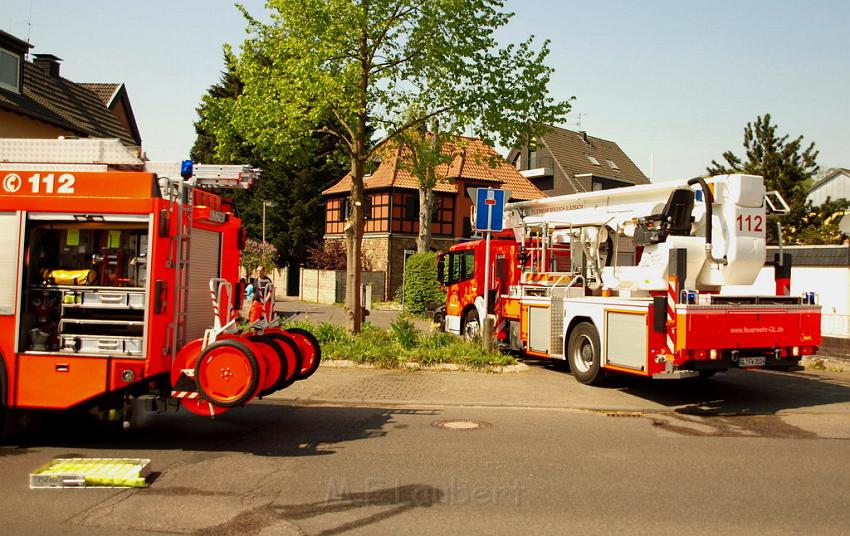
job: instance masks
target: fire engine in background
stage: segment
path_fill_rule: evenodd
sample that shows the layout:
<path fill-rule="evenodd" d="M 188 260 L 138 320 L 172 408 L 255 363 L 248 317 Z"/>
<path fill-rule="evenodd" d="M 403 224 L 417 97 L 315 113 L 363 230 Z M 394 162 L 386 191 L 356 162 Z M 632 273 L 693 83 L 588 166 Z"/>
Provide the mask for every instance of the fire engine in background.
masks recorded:
<path fill-rule="evenodd" d="M 766 193 L 762 177 L 736 174 L 583 193 L 508 204 L 505 209 L 505 230 L 491 241 L 490 266 L 484 266 L 485 240 L 456 244 L 439 261 L 439 278 L 446 288 L 445 330 L 472 338 L 478 335 L 485 310 L 484 293 L 485 270 L 490 270 L 489 313 L 494 315 L 495 336 L 501 347 L 535 357 L 566 360 L 577 380 L 589 384 L 602 383 L 607 370 L 657 378 L 705 377 L 730 368 L 769 366 L 795 370 L 802 355 L 814 355 L 820 342 L 820 308 L 813 293 L 787 296 L 789 264 L 777 265 L 777 296 L 729 295 L 721 291 L 725 285 L 751 285 L 765 262 L 766 207 L 778 213 L 788 209 L 777 192 Z"/>
<path fill-rule="evenodd" d="M 265 316 L 243 334 L 235 328 L 242 290 L 238 288 L 240 251 L 246 237 L 231 203 L 214 192 L 228 188 L 248 188 L 259 172 L 246 166 L 222 166 L 146 163 L 117 140 L 93 139 L 22 140 L 0 139 L 0 386 L 1 410 L 86 408 L 121 417 L 133 398 L 146 398 L 152 410 L 179 405 L 196 414 L 212 416 L 282 388 L 315 372 L 321 353 L 314 338 L 301 330 L 279 330 L 271 320 L 274 289 L 265 292 Z"/>

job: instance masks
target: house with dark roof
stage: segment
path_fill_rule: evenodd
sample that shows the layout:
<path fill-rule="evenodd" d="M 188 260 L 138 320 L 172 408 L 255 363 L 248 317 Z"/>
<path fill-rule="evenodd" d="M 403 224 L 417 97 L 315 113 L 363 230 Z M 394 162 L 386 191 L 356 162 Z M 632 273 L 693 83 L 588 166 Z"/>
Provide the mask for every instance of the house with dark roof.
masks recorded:
<path fill-rule="evenodd" d="M 419 227 L 419 195 L 417 179 L 400 164 L 408 150 L 397 146 L 388 146 L 379 152 L 380 162 L 374 172 L 364 178 L 366 201 L 366 219 L 362 251 L 370 260 L 374 271 L 385 271 L 387 295 L 390 299 L 402 282 L 403 268 L 406 256 L 415 251 Z M 510 191 L 512 200 L 527 200 L 545 197 L 543 193 L 506 161 L 491 147 L 478 138 L 459 137 L 456 142 L 444 144 L 444 151 L 453 157 L 451 161 L 438 167 L 435 175 L 440 178 L 435 188 L 435 208 L 432 224 L 432 231 L 435 247 L 445 249 L 456 242 L 472 236 L 470 221 L 472 202 L 467 191 L 467 187 L 487 187 L 500 188 Z M 349 199 L 352 183 L 350 173 L 322 193 L 326 201 L 326 217 L 325 240 L 342 240 L 345 222 L 348 216 Z"/>
<path fill-rule="evenodd" d="M 830 168 L 812 185 L 806 198 L 815 206 L 820 206 L 829 199 L 835 201 L 842 199 L 846 199 L 850 200 L 850 169 L 844 168 Z"/>
<path fill-rule="evenodd" d="M 577 193 L 649 183 L 649 179 L 644 174 L 615 142 L 589 135 L 583 131 L 578 132 L 556 127 L 547 127 L 547 131 L 532 143 L 510 151 L 507 158 L 518 170 L 538 188 L 549 196 Z"/>
<path fill-rule="evenodd" d="M 26 57 L 32 45 L 0 30 L 0 137 L 11 138 L 52 138 L 63 136 L 118 138 L 126 145 L 141 146 L 141 138 L 124 84 L 78 84 L 60 76 L 61 59 L 51 54 L 34 54 L 33 62 L 27 61 Z"/>

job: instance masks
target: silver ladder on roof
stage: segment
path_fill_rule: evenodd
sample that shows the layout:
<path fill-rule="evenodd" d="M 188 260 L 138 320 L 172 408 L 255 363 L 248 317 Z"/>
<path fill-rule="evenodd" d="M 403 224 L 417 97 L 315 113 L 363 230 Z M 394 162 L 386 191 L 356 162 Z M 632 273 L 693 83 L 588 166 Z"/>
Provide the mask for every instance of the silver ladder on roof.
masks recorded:
<path fill-rule="evenodd" d="M 214 165 L 198 164 L 193 167 L 193 175 L 187 179 L 181 177 L 179 164 L 146 163 L 146 170 L 157 173 L 160 178 L 159 184 L 162 196 L 170 201 L 169 212 L 169 221 L 176 217 L 176 233 L 170 246 L 167 266 L 175 270 L 173 282 L 174 290 L 173 313 L 167 338 L 168 344 L 162 351 L 174 358 L 186 342 L 187 311 L 189 296 L 189 284 L 190 250 L 193 222 L 194 188 L 200 188 L 206 190 L 235 189 L 246 189 L 258 179 L 261 170 L 245 165 Z"/>

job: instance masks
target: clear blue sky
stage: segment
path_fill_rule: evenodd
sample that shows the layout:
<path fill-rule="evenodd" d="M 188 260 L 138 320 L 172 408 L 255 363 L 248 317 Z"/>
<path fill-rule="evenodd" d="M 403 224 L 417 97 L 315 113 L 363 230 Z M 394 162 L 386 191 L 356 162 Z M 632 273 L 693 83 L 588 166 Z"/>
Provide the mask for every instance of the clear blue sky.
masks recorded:
<path fill-rule="evenodd" d="M 821 167 L 850 166 L 850 1 L 734 1 L 690 2 L 661 0 L 574 2 L 551 0 L 513 0 L 507 6 L 518 14 L 501 36 L 514 42 L 530 34 L 551 40 L 550 64 L 557 69 L 551 89 L 559 99 L 575 95 L 574 111 L 583 113 L 582 127 L 593 135 L 617 141 L 647 175 L 653 155 L 655 180 L 689 177 L 703 172 L 708 163 L 730 147 L 741 153 L 742 130 L 746 122 L 765 112 L 771 113 L 782 131 L 817 142 Z M 152 159 L 175 160 L 185 158 L 194 140 L 195 107 L 208 86 L 217 81 L 222 68 L 222 43 L 240 43 L 244 35 L 244 22 L 231 2 L 215 0 L 67 0 L 0 0 L 0 28 L 26 40 L 28 31 L 36 53 L 52 53 L 63 58 L 62 75 L 77 82 L 126 82 L 146 150 Z M 264 1 L 244 0 L 251 13 L 262 13 Z"/>

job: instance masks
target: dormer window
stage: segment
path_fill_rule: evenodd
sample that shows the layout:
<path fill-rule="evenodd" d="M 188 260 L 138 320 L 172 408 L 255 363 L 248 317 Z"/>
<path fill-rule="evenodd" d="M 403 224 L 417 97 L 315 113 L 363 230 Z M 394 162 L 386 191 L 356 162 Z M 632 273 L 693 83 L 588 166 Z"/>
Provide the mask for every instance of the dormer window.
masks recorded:
<path fill-rule="evenodd" d="M 589 155 L 586 155 L 587 159 L 591 162 L 592 165 L 596 166 L 600 166 L 600 164 L 598 160 L 594 157 Z"/>
<path fill-rule="evenodd" d="M 0 48 L 0 88 L 20 94 L 21 56 L 3 48 Z"/>

